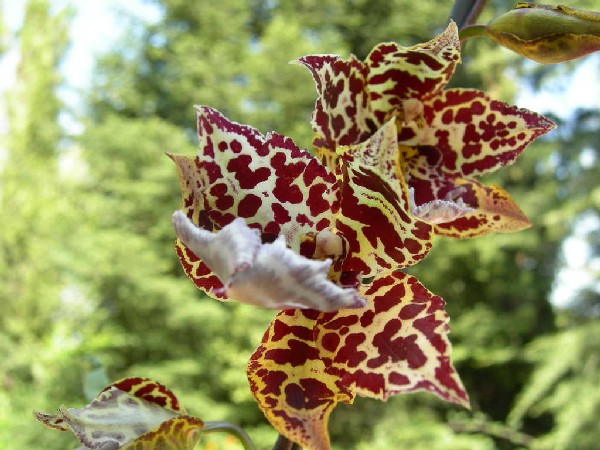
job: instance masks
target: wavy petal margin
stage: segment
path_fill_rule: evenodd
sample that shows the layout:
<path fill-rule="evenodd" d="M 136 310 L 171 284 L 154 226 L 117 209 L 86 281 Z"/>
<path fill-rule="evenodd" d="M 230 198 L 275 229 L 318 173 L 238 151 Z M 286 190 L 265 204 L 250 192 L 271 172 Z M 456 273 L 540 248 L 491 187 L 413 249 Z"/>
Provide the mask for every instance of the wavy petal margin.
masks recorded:
<path fill-rule="evenodd" d="M 469 206 L 459 197 L 457 201 L 451 200 L 444 200 L 436 199 L 421 205 L 417 206 L 414 200 L 414 189 L 409 187 L 409 192 L 412 214 L 428 224 L 434 225 L 453 221 L 470 213 L 476 210 Z"/>
<path fill-rule="evenodd" d="M 368 94 L 366 89 L 367 67 L 353 55 L 347 60 L 340 59 L 338 55 L 310 55 L 299 58 L 296 62 L 306 67 L 311 73 L 315 82 L 318 95 L 311 121 L 314 131 L 320 136 L 314 143 L 317 148 L 323 147 L 334 152 L 337 145 L 350 145 L 359 143 L 368 137 L 372 132 L 372 119 L 368 105 Z"/>
<path fill-rule="evenodd" d="M 231 300 L 272 309 L 308 308 L 326 312 L 336 311 L 343 308 L 359 308 L 365 306 L 366 301 L 360 297 L 355 289 L 340 287 L 327 278 L 332 263 L 331 259 L 320 261 L 306 258 L 287 248 L 284 237 L 280 236 L 272 243 L 262 244 L 258 230 L 249 228 L 241 218 L 237 218 L 218 232 L 214 233 L 200 229 L 181 211 L 176 211 L 172 217 L 178 238 L 218 277 L 223 286 L 217 294 L 222 295 Z M 322 247 L 327 248 L 327 243 L 323 243 Z M 315 237 L 323 236 L 324 232 Z M 327 240 L 332 238 L 321 238 Z"/>
<path fill-rule="evenodd" d="M 395 43 L 382 43 L 375 47 L 364 61 L 368 68 L 367 88 L 369 92 L 370 106 L 378 125 L 389 119 L 388 115 L 392 110 L 401 111 L 404 101 L 411 99 L 419 99 L 427 95 L 436 95 L 446 86 L 453 74 L 456 66 L 460 61 L 460 42 L 456 24 L 452 21 L 443 33 L 428 42 L 410 47 L 402 47 Z"/>
<path fill-rule="evenodd" d="M 36 419 L 46 426 L 61 431 L 72 431 L 85 448 L 117 448 L 131 450 L 147 450 L 159 448 L 167 450 L 191 450 L 198 441 L 203 424 L 201 420 L 184 414 L 175 395 L 165 387 L 151 380 L 143 378 L 130 378 L 121 380 L 108 386 L 90 404 L 83 408 L 71 408 L 61 407 L 58 414 L 33 413 Z"/>
<path fill-rule="evenodd" d="M 204 230 L 196 225 L 181 211 L 177 211 L 172 215 L 172 220 L 178 239 L 198 257 L 203 260 L 206 265 L 220 280 L 224 285 L 234 275 L 252 265 L 261 247 L 260 231 L 248 227 L 243 219 L 239 218 L 235 219 L 216 233 Z"/>
<path fill-rule="evenodd" d="M 451 346 L 448 337 L 448 317 L 444 310 L 444 301 L 425 289 L 415 278 L 400 272 L 395 272 L 376 279 L 370 286 L 363 287 L 362 293 L 369 301 L 369 306 L 365 309 L 325 314 L 314 311 L 284 311 L 278 314 L 265 334 L 261 344 L 250 358 L 248 376 L 253 394 L 266 417 L 280 433 L 309 450 L 326 450 L 330 448 L 327 426 L 329 415 L 338 402 L 352 403 L 355 394 L 386 400 L 390 395 L 426 390 L 446 400 L 469 408 L 468 397 L 457 374 L 450 361 Z"/>

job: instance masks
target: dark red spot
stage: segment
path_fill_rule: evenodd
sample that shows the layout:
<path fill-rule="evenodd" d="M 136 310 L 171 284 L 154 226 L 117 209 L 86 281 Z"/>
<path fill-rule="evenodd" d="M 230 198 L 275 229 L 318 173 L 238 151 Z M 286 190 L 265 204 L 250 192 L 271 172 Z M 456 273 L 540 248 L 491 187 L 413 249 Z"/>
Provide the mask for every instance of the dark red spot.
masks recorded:
<path fill-rule="evenodd" d="M 428 339 L 436 335 L 438 327 L 443 324 L 443 321 L 437 320 L 433 314 L 427 316 L 413 321 L 413 326 L 427 337 Z"/>
<path fill-rule="evenodd" d="M 272 206 L 275 221 L 279 224 L 284 224 L 290 221 L 291 217 L 288 212 L 281 204 L 275 203 Z"/>
<path fill-rule="evenodd" d="M 285 364 L 289 363 L 293 367 L 301 366 L 310 360 L 314 360 L 319 359 L 319 352 L 314 347 L 296 339 L 289 339 L 288 344 L 289 349 L 276 349 L 268 350 L 265 354 L 265 359 L 271 360 L 277 364 Z"/>
<path fill-rule="evenodd" d="M 271 235 L 277 236 L 280 234 L 281 228 L 280 224 L 276 221 L 272 221 L 268 223 L 265 226 L 263 231 L 266 233 L 273 234 Z"/>
<path fill-rule="evenodd" d="M 298 224 L 307 226 L 312 227 L 313 223 L 311 219 L 304 214 L 298 214 L 296 217 L 296 221 Z"/>
<path fill-rule="evenodd" d="M 316 310 L 305 309 L 300 311 L 300 314 L 306 318 L 310 320 L 317 320 L 321 314 L 320 312 Z M 294 314 L 296 310 L 291 310 L 291 311 L 290 315 L 294 315 Z"/>
<path fill-rule="evenodd" d="M 403 284 L 398 284 L 394 286 L 382 296 L 379 296 L 374 299 L 375 313 L 378 314 L 389 310 L 402 302 L 406 294 L 405 288 Z"/>
<path fill-rule="evenodd" d="M 267 395 L 272 394 L 276 396 L 281 395 L 281 387 L 283 383 L 288 377 L 286 373 L 282 371 L 268 371 L 267 373 L 261 376 L 262 380 L 265 384 L 264 388 L 260 391 L 263 395 Z"/>
<path fill-rule="evenodd" d="M 383 374 L 366 372 L 362 370 L 358 370 L 354 373 L 353 373 L 350 379 L 358 388 L 365 389 L 377 395 L 383 392 L 385 388 L 385 379 Z"/>
<path fill-rule="evenodd" d="M 244 218 L 249 218 L 254 216 L 258 211 L 263 201 L 256 195 L 252 194 L 248 194 L 241 199 L 238 205 L 238 216 Z"/>
<path fill-rule="evenodd" d="M 355 315 L 348 315 L 350 316 L 340 317 L 331 321 L 322 324 L 322 328 L 329 330 L 338 330 L 344 327 L 347 327 L 356 324 L 358 321 L 358 317 Z"/>
<path fill-rule="evenodd" d="M 216 162 L 212 161 L 204 161 L 201 163 L 196 160 L 196 164 L 199 171 L 207 174 L 209 181 L 209 183 L 213 183 L 224 178 L 222 173 L 221 168 Z"/>
<path fill-rule="evenodd" d="M 215 206 L 219 209 L 223 211 L 227 210 L 233 206 L 234 204 L 234 198 L 231 196 L 227 195 L 223 195 L 223 196 L 218 197 L 215 202 Z"/>
<path fill-rule="evenodd" d="M 418 315 L 422 311 L 426 308 L 424 304 L 410 304 L 405 306 L 401 310 L 399 315 L 400 319 L 404 320 L 408 320 L 412 319 Z"/>
<path fill-rule="evenodd" d="M 363 314 L 360 319 L 360 322 L 361 326 L 366 327 L 372 324 L 375 316 L 374 312 L 370 310 L 366 310 Z"/>
<path fill-rule="evenodd" d="M 316 216 L 331 209 L 332 204 L 331 206 L 325 198 L 325 194 L 329 188 L 323 183 L 319 183 L 314 185 L 310 187 L 306 201 L 307 205 L 310 209 L 311 215 Z"/>
<path fill-rule="evenodd" d="M 335 352 L 340 342 L 340 337 L 338 334 L 334 333 L 326 333 L 322 338 L 321 340 L 321 344 L 324 349 L 330 352 Z"/>
<path fill-rule="evenodd" d="M 273 190 L 273 194 L 279 201 L 294 204 L 298 204 L 302 202 L 303 198 L 302 192 L 298 186 L 294 184 L 290 184 L 290 180 L 283 178 L 276 178 L 275 186 Z"/>
<path fill-rule="evenodd" d="M 285 387 L 286 403 L 295 409 L 314 409 L 325 404 L 332 402 L 334 394 L 325 384 L 315 379 L 309 378 L 304 378 L 300 380 L 300 384 L 291 383 Z"/>
<path fill-rule="evenodd" d="M 401 328 L 401 321 L 397 319 L 389 321 L 385 326 L 382 332 L 376 334 L 373 338 L 373 346 L 378 349 L 379 356 L 371 359 L 367 362 L 367 366 L 371 368 L 379 367 L 389 362 L 395 363 L 404 359 L 412 369 L 420 367 L 426 362 L 427 358 L 416 343 L 417 336 L 413 334 L 406 337 L 393 338 Z"/>
<path fill-rule="evenodd" d="M 275 319 L 273 325 L 273 330 L 272 341 L 276 342 L 288 336 L 294 336 L 305 341 L 311 341 L 313 337 L 313 334 L 311 329 L 302 326 L 294 325 L 291 326 L 278 319 Z"/>
<path fill-rule="evenodd" d="M 452 109 L 447 109 L 443 114 L 441 119 L 443 124 L 449 124 L 453 122 L 454 115 Z"/>
<path fill-rule="evenodd" d="M 240 153 L 242 149 L 242 146 L 240 142 L 236 140 L 233 140 L 230 145 L 231 150 L 235 153 Z"/>
<path fill-rule="evenodd" d="M 253 189 L 260 183 L 267 180 L 271 174 L 271 170 L 266 167 L 261 167 L 253 171 L 250 167 L 253 158 L 246 154 L 242 154 L 230 160 L 227 165 L 227 170 L 235 174 L 235 177 L 242 189 Z"/>
<path fill-rule="evenodd" d="M 356 367 L 368 356 L 364 351 L 358 351 L 358 346 L 363 343 L 366 339 L 365 335 L 362 333 L 354 333 L 344 337 L 344 344 L 338 351 L 334 359 L 334 362 L 339 363 L 346 364 L 350 367 Z"/>
<path fill-rule="evenodd" d="M 400 374 L 396 372 L 393 372 L 389 374 L 388 379 L 389 382 L 395 385 L 404 385 L 409 384 L 410 380 L 407 376 Z"/>
<path fill-rule="evenodd" d="M 448 357 L 442 357 L 444 358 L 439 358 L 440 362 L 440 366 L 435 370 L 435 376 L 438 381 L 444 386 L 451 390 L 456 395 L 464 401 L 468 401 L 466 393 L 457 383 L 453 376 L 451 376 L 455 374 L 455 370 L 451 365 Z"/>

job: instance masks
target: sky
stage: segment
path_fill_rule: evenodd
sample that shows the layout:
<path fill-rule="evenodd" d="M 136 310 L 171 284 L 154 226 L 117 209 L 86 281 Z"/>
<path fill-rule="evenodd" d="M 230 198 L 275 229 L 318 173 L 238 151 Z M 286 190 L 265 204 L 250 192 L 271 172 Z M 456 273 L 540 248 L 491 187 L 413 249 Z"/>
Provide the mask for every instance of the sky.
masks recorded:
<path fill-rule="evenodd" d="M 118 44 L 118 40 L 125 27 L 123 12 L 136 16 L 150 23 L 158 21 L 161 15 L 160 10 L 149 2 L 142 0 L 51 0 L 52 8 L 57 11 L 69 5 L 75 8 L 75 15 L 71 23 L 70 35 L 72 43 L 60 68 L 65 80 L 65 87 L 61 88 L 59 94 L 68 107 L 74 111 L 76 115 L 62 115 L 61 123 L 72 135 L 81 132 L 82 128 L 76 117 L 82 108 L 81 94 L 89 87 L 95 58 Z M 526 89 L 521 90 L 515 104 L 541 113 L 549 111 L 566 118 L 578 107 L 600 107 L 600 54 L 589 56 L 578 62 L 578 68 L 572 77 L 553 80 L 537 92 Z M 588 256 L 584 232 L 576 231 L 565 243 L 565 268 L 558 274 L 556 288 L 552 296 L 553 303 L 559 305 L 565 303 L 579 285 L 590 281 L 590 272 L 581 264 Z M 12 85 L 19 56 L 13 39 L 13 48 L 0 59 L 0 95 Z M 1 5 L 5 22 L 12 32 L 16 32 L 22 23 L 25 0 L 5 0 Z M 7 130 L 6 116 L 0 101 L 0 136 Z"/>
<path fill-rule="evenodd" d="M 71 23 L 70 32 L 71 43 L 60 67 L 66 85 L 60 89 L 59 95 L 69 108 L 73 109 L 76 113 L 81 112 L 81 94 L 89 87 L 95 59 L 100 55 L 116 45 L 125 25 L 123 14 L 130 14 L 152 23 L 160 20 L 160 10 L 149 2 L 142 0 L 51 0 L 52 11 L 59 11 L 69 5 L 76 11 Z M 11 40 L 12 47 L 6 55 L 0 59 L 0 92 L 10 89 L 15 77 L 15 69 L 19 59 L 16 39 Z M 7 0 L 1 3 L 5 22 L 12 33 L 16 33 L 23 22 L 25 0 Z M 60 122 L 73 133 L 81 132 L 79 123 L 72 117 L 64 115 Z M 0 111 L 0 133 L 6 131 L 6 121 L 2 111 Z"/>
<path fill-rule="evenodd" d="M 57 11 L 70 4 L 76 12 L 71 24 L 70 35 L 72 42 L 62 64 L 62 72 L 65 78 L 65 87 L 61 89 L 60 95 L 69 107 L 79 110 L 81 94 L 89 85 L 95 58 L 117 44 L 126 23 L 121 16 L 123 12 L 137 16 L 148 22 L 155 22 L 160 19 L 161 11 L 150 2 L 143 0 L 51 0 L 52 8 Z M 540 112 L 551 111 L 565 117 L 577 106 L 600 107 L 600 55 L 593 55 L 578 63 L 578 68 L 572 79 L 555 80 L 539 92 L 523 89 L 516 103 L 520 106 Z M 1 3 L 5 20 L 11 31 L 16 32 L 22 22 L 25 0 L 8 0 Z M 0 91 L 4 91 L 12 84 L 18 57 L 17 51 L 14 47 L 0 62 Z M 76 128 L 77 123 L 65 123 L 64 126 Z"/>

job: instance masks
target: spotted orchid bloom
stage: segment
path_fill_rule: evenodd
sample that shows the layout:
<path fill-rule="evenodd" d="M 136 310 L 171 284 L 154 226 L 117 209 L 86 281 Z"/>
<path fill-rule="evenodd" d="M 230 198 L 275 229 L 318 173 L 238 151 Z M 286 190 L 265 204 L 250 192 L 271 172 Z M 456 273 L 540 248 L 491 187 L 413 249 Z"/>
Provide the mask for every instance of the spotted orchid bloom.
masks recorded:
<path fill-rule="evenodd" d="M 480 184 L 475 178 L 512 163 L 530 142 L 555 127 L 551 121 L 536 113 L 494 100 L 481 91 L 461 88 L 445 89 L 460 59 L 460 43 L 456 25 L 452 22 L 443 33 L 426 43 L 404 48 L 395 43 L 383 43 L 375 46 L 363 63 L 353 56 L 345 60 L 335 55 L 315 55 L 302 57 L 297 62 L 309 69 L 316 83 L 318 97 L 312 119 L 313 128 L 317 134 L 314 143 L 318 156 L 330 167 L 336 167 L 339 156 L 336 149 L 340 146 L 353 145 L 364 141 L 390 119 L 395 120 L 398 131 L 398 158 L 402 173 L 413 193 L 413 212 L 433 225 L 436 233 L 456 237 L 472 237 L 494 232 L 518 231 L 531 225 L 506 191 L 497 186 Z M 447 220 L 447 212 L 458 208 L 453 220 Z"/>
<path fill-rule="evenodd" d="M 252 127 L 231 122 L 213 108 L 197 107 L 199 149 L 197 156 L 174 156 L 183 192 L 182 208 L 172 216 L 178 238 L 175 248 L 184 269 L 193 282 L 210 296 L 223 300 L 236 300 L 280 310 L 248 364 L 248 376 L 254 396 L 268 419 L 279 432 L 308 449 L 323 450 L 330 448 L 326 422 L 337 402 L 352 402 L 356 395 L 385 399 L 394 394 L 426 390 L 457 404 L 468 406 L 468 397 L 451 363 L 446 312 L 443 300 L 426 290 L 415 278 L 398 271 L 421 260 L 430 251 L 433 227 L 411 212 L 410 195 L 398 164 L 396 123 L 392 119 L 360 144 L 337 148 L 337 165 L 332 170 L 284 136 L 272 132 L 264 136 Z"/>
<path fill-rule="evenodd" d="M 198 287 L 214 298 L 225 300 L 232 299 L 278 309 L 303 307 L 328 312 L 346 307 L 365 307 L 359 296 L 348 295 L 349 289 L 354 293 L 362 278 L 413 265 L 427 254 L 431 246 L 431 226 L 409 213 L 409 193 L 399 173 L 395 156 L 397 145 L 394 122 L 390 121 L 368 140 L 356 146 L 340 149 L 340 166 L 334 173 L 306 151 L 299 148 L 288 138 L 272 132 L 263 137 L 255 128 L 231 122 L 213 108 L 199 106 L 197 111 L 200 151 L 194 157 L 170 155 L 177 166 L 183 193 L 182 209 L 174 214 L 173 220 L 178 238 L 176 246 L 178 256 L 187 274 Z M 265 301 L 264 297 L 289 297 L 293 288 L 307 304 Z M 322 293 L 312 292 L 313 300 L 299 292 L 314 288 L 315 280 L 322 285 Z M 279 276 L 284 276 L 290 283 L 272 283 Z M 287 290 L 281 296 L 273 289 Z M 346 300 L 335 303 L 336 296 Z"/>
<path fill-rule="evenodd" d="M 163 385 L 146 378 L 126 378 L 107 386 L 89 405 L 82 408 L 69 408 L 62 406 L 57 414 L 35 412 L 34 416 L 39 422 L 52 429 L 65 432 L 71 431 L 82 444 L 77 450 L 96 449 L 127 450 L 192 450 L 196 445 L 205 426 L 203 421 L 195 417 L 187 415 L 174 394 Z"/>
<path fill-rule="evenodd" d="M 197 156 L 171 156 L 177 166 L 183 193 L 182 209 L 172 216 L 177 236 L 177 253 L 186 273 L 198 287 L 219 300 L 234 300 L 280 310 L 248 363 L 248 380 L 259 406 L 277 431 L 308 450 L 329 450 L 328 417 L 338 402 L 351 403 L 356 395 L 386 400 L 391 395 L 425 390 L 468 408 L 468 397 L 450 360 L 448 321 L 443 300 L 423 287 L 417 279 L 400 271 L 427 256 L 434 232 L 460 237 L 520 229 L 529 223 L 507 193 L 496 186 L 485 186 L 472 178 L 512 162 L 528 143 L 554 126 L 542 116 L 492 100 L 480 91 L 461 89 L 444 90 L 460 58 L 456 26 L 452 23 L 444 33 L 427 43 L 404 49 L 392 43 L 377 46 L 364 63 L 353 57 L 346 61 L 330 55 L 305 56 L 298 61 L 311 70 L 319 93 L 313 118 L 317 158 L 277 133 L 262 134 L 252 127 L 232 122 L 211 107 L 197 107 L 200 147 Z"/>

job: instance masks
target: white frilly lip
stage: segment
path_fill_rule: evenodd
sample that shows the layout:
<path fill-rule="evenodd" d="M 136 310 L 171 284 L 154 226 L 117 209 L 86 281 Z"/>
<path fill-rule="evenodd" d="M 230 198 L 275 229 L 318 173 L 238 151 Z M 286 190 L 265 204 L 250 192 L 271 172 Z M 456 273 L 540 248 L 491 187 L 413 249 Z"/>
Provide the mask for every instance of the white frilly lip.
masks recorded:
<path fill-rule="evenodd" d="M 409 188 L 409 199 L 412 214 L 424 222 L 434 225 L 453 221 L 476 210 L 464 203 L 462 197 L 456 200 L 449 198 L 444 200 L 438 199 L 425 203 L 419 206 L 416 205 L 414 197 L 414 188 Z M 456 195 L 461 193 L 458 189 Z"/>
<path fill-rule="evenodd" d="M 183 244 L 205 263 L 223 284 L 223 292 L 229 299 L 272 309 L 313 309 L 325 312 L 331 312 L 346 308 L 361 308 L 366 306 L 366 300 L 358 295 L 355 289 L 341 287 L 330 281 L 327 277 L 332 260 L 321 261 L 308 259 L 287 248 L 284 237 L 280 236 L 272 243 L 262 244 L 258 230 L 248 227 L 243 219 L 237 218 L 215 234 L 197 227 L 182 211 L 176 211 L 172 218 L 177 236 Z"/>

